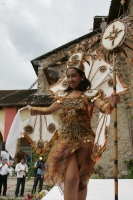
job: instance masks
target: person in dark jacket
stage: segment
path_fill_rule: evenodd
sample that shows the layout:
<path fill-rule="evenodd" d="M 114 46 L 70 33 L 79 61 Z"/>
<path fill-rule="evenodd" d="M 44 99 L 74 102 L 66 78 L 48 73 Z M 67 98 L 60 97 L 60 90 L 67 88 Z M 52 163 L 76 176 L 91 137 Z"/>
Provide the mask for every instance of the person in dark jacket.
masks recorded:
<path fill-rule="evenodd" d="M 34 166 L 35 171 L 35 175 L 34 182 L 32 190 L 32 194 L 35 194 L 36 192 L 36 188 L 38 184 L 39 181 L 39 186 L 38 191 L 39 193 L 42 189 L 44 176 L 43 173 L 44 168 L 45 170 L 45 163 L 42 159 L 42 157 L 40 157 L 39 161 L 36 162 Z"/>

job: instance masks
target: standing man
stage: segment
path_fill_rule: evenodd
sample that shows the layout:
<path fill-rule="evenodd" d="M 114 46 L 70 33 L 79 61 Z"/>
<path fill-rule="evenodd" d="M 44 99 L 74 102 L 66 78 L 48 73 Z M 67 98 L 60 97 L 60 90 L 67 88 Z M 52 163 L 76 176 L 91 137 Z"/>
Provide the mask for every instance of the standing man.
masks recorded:
<path fill-rule="evenodd" d="M 7 186 L 7 181 L 8 171 L 9 167 L 10 167 L 6 161 L 6 159 L 4 158 L 2 158 L 2 163 L 0 165 L 0 195 L 2 195 L 1 193 L 2 191 L 1 192 L 2 188 L 2 184 L 3 185 L 3 196 L 6 196 Z"/>
<path fill-rule="evenodd" d="M 25 179 L 26 175 L 28 172 L 28 168 L 26 164 L 25 165 L 25 160 L 23 157 L 20 162 L 20 163 L 17 164 L 15 170 L 17 173 L 17 181 L 15 193 L 15 197 L 18 197 L 20 185 L 21 185 L 21 187 L 20 196 L 23 197 L 24 193 L 25 183 Z"/>
<path fill-rule="evenodd" d="M 42 157 L 40 157 L 40 160 L 35 163 L 34 167 L 35 171 L 35 175 L 34 182 L 32 190 L 32 194 L 35 194 L 36 192 L 36 188 L 39 181 L 39 188 L 38 192 L 40 192 L 42 190 L 44 175 L 43 176 L 43 171 L 45 168 L 45 163 L 42 159 Z"/>

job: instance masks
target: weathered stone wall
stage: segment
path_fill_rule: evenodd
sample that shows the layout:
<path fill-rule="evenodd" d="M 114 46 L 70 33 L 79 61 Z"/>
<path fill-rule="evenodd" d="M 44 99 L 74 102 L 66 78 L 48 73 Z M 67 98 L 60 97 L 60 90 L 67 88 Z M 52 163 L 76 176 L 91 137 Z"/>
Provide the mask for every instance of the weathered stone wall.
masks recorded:
<path fill-rule="evenodd" d="M 130 58 L 132 62 L 131 68 L 130 81 L 130 85 L 132 88 L 131 92 L 132 96 L 132 103 L 133 101 L 133 51 L 130 51 L 129 56 L 130 54 Z M 130 0 L 128 7 L 129 15 L 132 16 L 133 16 L 133 0 Z M 133 42 L 131 45 L 131 46 L 133 50 Z M 131 39 L 133 39 L 133 34 L 132 37 Z"/>
<path fill-rule="evenodd" d="M 132 16 L 133 14 L 133 0 L 130 0 L 128 6 L 127 14 Z"/>
<path fill-rule="evenodd" d="M 122 103 L 118 105 L 118 173 L 119 171 L 118 177 L 121 178 L 127 171 L 126 164 L 125 166 L 124 161 L 129 159 L 133 158 L 133 151 L 131 145 L 131 140 L 129 134 L 129 129 L 127 120 L 126 115 L 125 105 Z M 114 114 L 112 112 L 111 117 L 111 121 L 109 134 L 108 143 L 106 151 L 102 154 L 102 156 L 99 160 L 97 164 L 100 168 L 99 173 L 103 173 L 105 178 L 113 178 L 114 174 L 114 139 L 113 120 L 113 116 Z"/>
<path fill-rule="evenodd" d="M 40 95 L 49 94 L 47 91 L 47 89 L 49 85 L 43 71 L 43 62 L 45 61 L 41 60 L 40 62 L 40 66 L 38 68 L 38 88 L 37 86 L 38 90 L 37 88 L 37 94 Z"/>

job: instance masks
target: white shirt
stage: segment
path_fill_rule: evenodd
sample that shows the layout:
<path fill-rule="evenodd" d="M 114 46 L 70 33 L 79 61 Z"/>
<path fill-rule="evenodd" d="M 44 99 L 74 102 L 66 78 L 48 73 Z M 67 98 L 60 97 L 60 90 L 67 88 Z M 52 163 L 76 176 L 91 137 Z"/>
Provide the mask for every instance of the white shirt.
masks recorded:
<path fill-rule="evenodd" d="M 28 166 L 25 164 L 18 163 L 16 166 L 15 170 L 17 173 L 17 177 L 20 178 L 24 178 L 22 177 L 27 175 L 26 174 L 28 171 Z M 20 173 L 20 170 L 24 170 L 27 172 L 21 171 Z"/>
<path fill-rule="evenodd" d="M 0 167 L 3 166 L 2 167 L 0 170 L 0 174 L 3 175 L 7 175 L 8 173 L 8 168 L 9 168 L 7 164 L 6 163 L 2 166 L 3 165 L 1 164 L 0 163 Z"/>

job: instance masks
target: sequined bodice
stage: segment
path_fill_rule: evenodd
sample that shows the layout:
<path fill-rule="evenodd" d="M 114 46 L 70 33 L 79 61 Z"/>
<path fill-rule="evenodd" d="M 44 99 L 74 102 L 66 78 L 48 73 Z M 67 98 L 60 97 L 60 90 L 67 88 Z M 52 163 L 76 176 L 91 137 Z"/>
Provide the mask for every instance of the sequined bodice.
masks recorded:
<path fill-rule="evenodd" d="M 77 98 L 64 98 L 60 104 L 59 119 L 58 124 L 59 122 L 59 127 L 58 131 L 59 135 L 62 134 L 69 135 L 69 138 L 74 139 L 79 139 L 84 136 L 90 134 L 91 130 L 90 120 L 88 116 L 88 102 L 87 98 L 83 95 L 81 97 Z"/>

